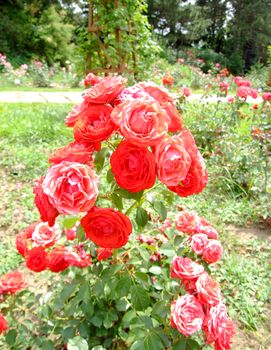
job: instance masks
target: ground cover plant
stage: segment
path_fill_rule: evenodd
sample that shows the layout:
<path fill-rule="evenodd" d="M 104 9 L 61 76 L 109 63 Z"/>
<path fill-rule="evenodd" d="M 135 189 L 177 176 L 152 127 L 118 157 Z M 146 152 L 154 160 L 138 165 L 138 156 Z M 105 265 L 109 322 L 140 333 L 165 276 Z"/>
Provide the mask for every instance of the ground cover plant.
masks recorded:
<path fill-rule="evenodd" d="M 31 166 L 33 161 L 29 158 L 29 164 L 25 169 L 19 166 L 15 173 L 10 172 L 11 177 L 23 180 L 28 171 L 31 173 L 25 177 L 29 179 L 33 178 L 33 172 L 36 172 L 34 177 L 38 177 L 44 173 L 47 167 L 46 161 L 41 153 L 49 154 L 51 149 L 59 146 L 64 143 L 68 142 L 72 137 L 71 133 L 64 128 L 62 120 L 63 116 L 67 113 L 68 107 L 66 106 L 58 106 L 59 110 L 55 111 L 55 106 L 51 107 L 47 106 L 45 109 L 44 116 L 42 116 L 41 122 L 33 132 L 30 139 L 35 140 L 40 144 L 39 154 L 36 153 L 37 159 L 37 167 Z M 31 125 L 31 119 L 33 123 L 33 115 L 37 116 L 38 110 L 40 114 L 40 105 L 35 105 L 33 108 L 32 116 L 28 114 L 26 106 L 16 113 L 18 117 L 14 119 L 14 127 L 11 127 L 9 133 L 7 130 L 8 128 L 2 123 L 7 142 L 1 144 L 1 152 L 4 151 L 5 156 L 8 154 L 12 155 L 13 149 L 10 145 L 14 145 L 14 149 L 23 146 L 23 149 L 21 155 L 23 161 L 23 154 L 26 150 L 26 153 L 30 157 L 35 151 L 29 147 L 29 143 L 24 141 L 28 135 L 24 127 Z M 207 214 L 207 217 L 213 216 L 208 208 L 209 204 L 210 205 L 217 209 L 217 203 L 221 202 L 222 195 L 217 194 L 217 202 L 215 202 L 211 196 L 203 193 L 196 199 L 191 198 L 187 201 L 181 201 L 182 205 L 189 205 L 187 206 L 194 209 L 197 207 L 198 212 L 200 207 L 202 215 Z M 227 210 L 229 211 L 228 218 L 228 221 L 231 221 L 231 214 L 235 214 L 236 220 L 237 221 L 240 215 L 236 214 L 236 204 L 234 198 L 226 195 L 227 201 L 226 206 L 228 206 Z M 40 136 L 42 136 L 45 130 L 44 119 L 46 120 L 47 117 L 49 125 L 53 119 L 59 127 L 59 129 L 57 128 L 55 134 L 52 129 L 50 134 L 46 134 L 39 140 Z M 257 316 L 255 313 L 252 317 L 252 321 L 244 320 L 243 315 L 240 318 L 245 325 L 250 324 L 250 328 L 255 328 L 258 321 L 261 325 L 261 320 L 257 320 Z M 5 169 L 11 169 L 19 163 L 17 158 L 7 162 L 3 156 Z M 33 197 L 31 193 L 31 187 L 30 185 L 27 197 L 29 201 L 28 204 L 29 211 L 32 216 L 32 204 L 31 202 Z M 36 212 L 33 217 L 29 216 L 26 220 L 29 224 L 38 217 Z M 234 264 L 228 264 L 228 274 L 233 274 Z M 2 115 L 9 119 L 8 113 L 9 107 L 4 106 L 3 109 L 6 112 Z M 263 280 L 267 277 L 263 271 L 259 271 L 259 282 L 261 277 Z M 263 302 L 262 307 L 265 308 L 266 295 L 263 293 L 261 299 Z M 9 343 L 18 346 L 21 340 L 19 336 L 17 335 L 15 343 Z M 232 284 L 235 284 L 238 288 L 238 282 L 233 276 L 232 280 Z M 217 211 L 216 210 L 217 216 L 214 216 L 218 222 L 221 212 Z M 67 330 L 67 332 L 71 332 L 65 338 L 67 341 L 72 333 L 71 329 Z M 20 123 L 20 119 L 22 123 L 20 128 L 16 128 L 16 123 Z M 254 208 L 251 208 L 248 216 L 249 218 Z M 20 201 L 25 201 L 25 198 L 16 198 Z M 5 221 L 4 226 L 7 227 L 9 221 Z M 243 304 L 240 310 L 245 310 L 245 305 Z M 44 332 L 48 331 L 46 321 L 45 322 L 46 326 Z M 28 326 L 30 329 L 26 329 L 25 331 L 29 332 L 32 327 Z M 14 332 L 7 336 L 9 340 L 11 336 Z M 48 347 L 52 346 L 52 343 L 48 342 Z M 160 278 L 155 274 L 150 273 L 155 277 Z M 21 117 L 25 113 L 23 122 Z M 229 203 L 231 203 L 233 207 L 231 210 Z M 44 344 L 47 344 L 45 339 L 43 338 Z M 243 199 L 242 197 L 239 203 L 242 203 Z M 213 192 L 212 187 L 209 194 Z M 207 158 L 207 163 L 211 160 Z M 39 161 L 42 166 L 38 166 Z M 11 110 L 15 110 L 11 106 Z M 28 124 L 24 122 L 28 120 Z M 84 334 L 84 330 L 80 331 Z M 264 258 L 260 256 L 259 259 Z M 224 216 L 223 219 L 227 220 Z M 48 118 L 48 114 L 51 116 Z M 204 200 L 206 201 L 204 206 Z M 69 279 L 71 276 L 67 276 Z M 48 312 L 48 310 L 43 312 Z M 56 135 L 60 135 L 60 137 Z M 245 313 L 247 315 L 246 310 Z M 222 279 L 223 281 L 223 274 Z"/>

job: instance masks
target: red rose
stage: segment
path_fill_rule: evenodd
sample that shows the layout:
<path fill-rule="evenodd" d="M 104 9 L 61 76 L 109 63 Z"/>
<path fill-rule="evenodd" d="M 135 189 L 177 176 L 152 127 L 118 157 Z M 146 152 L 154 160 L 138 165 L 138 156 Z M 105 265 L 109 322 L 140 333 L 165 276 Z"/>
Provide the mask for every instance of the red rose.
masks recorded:
<path fill-rule="evenodd" d="M 114 250 L 109 248 L 98 248 L 96 249 L 97 257 L 98 261 L 107 260 L 108 258 L 112 256 Z"/>
<path fill-rule="evenodd" d="M 173 97 L 169 94 L 168 90 L 163 87 L 158 85 L 153 82 L 141 82 L 137 84 L 136 83 L 136 87 L 139 87 L 151 96 L 161 105 L 168 102 L 172 103 L 174 105 L 175 103 Z"/>
<path fill-rule="evenodd" d="M 26 287 L 26 283 L 24 275 L 19 271 L 15 271 L 10 273 L 5 274 L 0 277 L 0 294 L 4 294 L 8 293 L 13 294 L 25 288 Z"/>
<path fill-rule="evenodd" d="M 144 100 L 142 99 L 138 100 L 128 100 L 114 108 L 111 116 L 114 122 L 119 126 L 121 134 L 129 141 L 139 146 L 152 146 L 158 143 L 165 135 L 167 131 L 167 126 L 165 122 L 166 117 L 160 106 L 156 101 Z"/>
<path fill-rule="evenodd" d="M 66 146 L 58 149 L 54 151 L 54 152 L 49 158 L 49 162 L 55 164 L 62 163 L 60 162 L 64 161 L 83 163 L 87 163 L 92 164 L 92 156 L 94 149 L 93 145 L 89 144 L 81 143 L 75 141 L 71 143 L 70 143 Z"/>
<path fill-rule="evenodd" d="M 221 259 L 221 258 L 223 254 L 223 248 L 221 244 L 218 240 L 212 239 L 211 238 L 203 251 L 203 260 L 210 264 L 213 263 L 214 263 Z"/>
<path fill-rule="evenodd" d="M 64 161 L 50 167 L 43 181 L 42 187 L 50 202 L 61 214 L 76 214 L 80 212 L 88 211 L 94 204 L 98 195 L 98 181 L 96 175 L 90 166 L 74 162 L 68 162 Z"/>
<path fill-rule="evenodd" d="M 106 208 L 101 208 L 95 207 L 87 213 L 87 215 L 81 219 L 81 224 L 85 231 L 87 236 L 91 240 L 97 245 L 103 248 L 118 248 L 124 246 L 127 242 L 130 235 L 132 231 L 132 225 L 130 219 L 125 215 L 119 212 L 112 209 Z"/>
<path fill-rule="evenodd" d="M 265 101 L 271 101 L 271 92 L 264 92 L 262 95 L 262 99 Z"/>
<path fill-rule="evenodd" d="M 165 102 L 160 104 L 163 111 L 165 112 L 166 116 L 166 122 L 168 126 L 168 131 L 171 132 L 176 132 L 182 130 L 184 126 L 184 124 L 181 116 L 173 103 L 169 102 Z"/>
<path fill-rule="evenodd" d="M 171 307 L 171 312 L 170 319 L 172 328 L 177 328 L 178 331 L 186 336 L 189 336 L 194 333 L 199 331 L 201 329 L 205 315 L 201 305 L 193 295 L 188 295 L 188 294 L 178 298 L 178 299 L 172 302 Z"/>
<path fill-rule="evenodd" d="M 200 193 L 205 187 L 208 181 L 208 175 L 204 161 L 201 155 L 198 150 L 193 137 L 189 130 L 184 130 L 180 133 L 179 137 L 183 140 L 185 148 L 191 159 L 191 164 L 186 177 L 179 185 L 175 186 L 168 186 L 169 190 L 173 191 L 182 197 L 186 197 L 191 195 Z"/>
<path fill-rule="evenodd" d="M 16 246 L 18 253 L 24 257 L 25 257 L 29 249 L 28 248 L 28 243 L 31 241 L 32 235 L 37 224 L 38 223 L 33 223 L 22 232 L 17 235 L 16 238 Z"/>
<path fill-rule="evenodd" d="M 113 173 L 117 183 L 120 187 L 125 189 L 131 192 L 136 192 L 147 189 L 151 188 L 155 184 L 156 178 L 156 164 L 154 156 L 147 148 L 142 148 L 132 144 L 127 141 L 122 141 L 114 152 L 111 156 L 110 161 Z"/>
<path fill-rule="evenodd" d="M 29 250 L 26 256 L 26 266 L 31 270 L 35 272 L 40 272 L 46 269 L 47 267 L 47 253 L 44 249 L 43 247 L 36 247 L 30 250 Z"/>
<path fill-rule="evenodd" d="M 191 245 L 192 251 L 199 255 L 201 255 L 203 252 L 205 248 L 208 243 L 208 236 L 205 234 L 199 233 L 201 234 L 195 234 L 190 237 L 191 243 Z"/>
<path fill-rule="evenodd" d="M 35 195 L 34 202 L 40 213 L 40 217 L 41 221 L 46 222 L 48 222 L 49 226 L 53 226 L 55 223 L 56 218 L 59 214 L 58 210 L 51 204 L 47 195 L 44 191 L 42 186 L 44 178 L 45 177 L 41 177 L 40 180 L 35 180 L 34 185 L 33 192 Z"/>
<path fill-rule="evenodd" d="M 235 327 L 234 323 L 231 319 L 227 318 L 225 322 L 221 328 L 221 330 L 217 339 L 215 342 L 215 350 L 229 350 L 232 348 L 231 345 L 232 337 L 234 336 L 235 332 Z"/>
<path fill-rule="evenodd" d="M 154 155 L 156 159 L 157 167 L 157 176 L 160 181 L 168 186 L 174 186 L 179 184 L 183 180 L 184 180 L 190 167 L 191 161 L 190 157 L 186 151 L 184 147 L 183 143 L 181 139 L 175 136 L 165 138 L 159 143 L 154 147 Z"/>
<path fill-rule="evenodd" d="M 65 122 L 68 127 L 73 127 L 76 121 L 82 116 L 88 113 L 87 112 L 87 111 L 90 105 L 88 102 L 84 101 L 83 102 L 79 104 L 74 106 L 72 110 L 69 114 L 65 119 Z"/>
<path fill-rule="evenodd" d="M 197 279 L 200 275 L 204 273 L 204 267 L 201 265 L 193 261 L 189 258 L 185 258 L 177 256 L 173 259 L 172 263 L 171 272 L 171 277 L 174 278 L 180 278 L 186 280 L 192 280 Z"/>
<path fill-rule="evenodd" d="M 2 314 L 0 312 L 0 335 L 8 329 L 8 324 L 6 320 Z"/>
<path fill-rule="evenodd" d="M 84 97 L 85 101 L 89 102 L 93 104 L 104 104 L 113 102 L 122 91 L 125 87 L 126 79 L 120 76 L 115 76 L 111 77 L 109 76 L 102 79 L 91 88 L 85 91 L 85 93 Z"/>
<path fill-rule="evenodd" d="M 173 85 L 174 81 L 174 77 L 172 76 L 163 76 L 162 81 L 163 85 L 167 86 L 166 85 L 170 86 Z"/>
<path fill-rule="evenodd" d="M 99 82 L 100 82 L 102 78 L 93 74 L 94 73 L 88 73 L 84 80 L 84 84 L 86 88 L 90 86 L 94 86 L 95 85 Z"/>
<path fill-rule="evenodd" d="M 109 104 L 105 104 L 103 105 L 91 105 L 88 109 L 86 113 L 77 120 L 74 126 L 74 137 L 77 142 L 94 143 L 100 142 L 105 140 L 109 138 L 112 134 L 116 128 L 110 116 L 113 109 Z"/>
<path fill-rule="evenodd" d="M 200 275 L 196 282 L 196 289 L 198 300 L 203 304 L 212 306 L 218 304 L 221 300 L 221 291 L 218 282 L 214 281 L 208 274 L 208 273 L 204 272 L 204 273 Z"/>
<path fill-rule="evenodd" d="M 70 265 L 66 258 L 65 253 L 66 255 L 66 251 L 65 247 L 64 247 L 60 246 L 62 247 L 57 247 L 52 250 L 48 255 L 47 260 L 47 267 L 53 272 L 61 272 L 68 268 Z"/>

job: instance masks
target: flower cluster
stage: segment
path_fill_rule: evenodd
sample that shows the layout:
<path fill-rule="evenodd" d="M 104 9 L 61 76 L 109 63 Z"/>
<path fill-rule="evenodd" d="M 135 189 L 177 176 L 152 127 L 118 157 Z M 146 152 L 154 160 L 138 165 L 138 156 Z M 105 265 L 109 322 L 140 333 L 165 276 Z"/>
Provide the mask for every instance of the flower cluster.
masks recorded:
<path fill-rule="evenodd" d="M 27 285 L 27 283 L 24 276 L 21 272 L 17 271 L 14 271 L 9 273 L 5 274 L 0 277 L 0 301 L 5 301 L 7 296 L 12 295 L 24 289 Z M 8 323 L 5 318 L 3 314 L 0 312 L 0 335 L 8 329 Z"/>
<path fill-rule="evenodd" d="M 177 256 L 173 259 L 171 270 L 171 277 L 176 278 L 181 280 L 181 286 L 184 286 L 187 293 L 183 296 L 178 297 L 178 299 L 173 301 L 171 305 L 171 326 L 186 336 L 188 336 L 202 329 L 205 334 L 207 344 L 214 344 L 215 350 L 226 350 L 231 349 L 231 340 L 235 332 L 234 322 L 228 316 L 226 307 L 222 300 L 221 290 L 218 283 L 204 270 L 203 266 L 195 262 L 189 258 L 185 258 Z"/>
<path fill-rule="evenodd" d="M 176 218 L 175 223 L 177 230 L 185 234 L 189 234 L 189 240 L 191 245 L 192 251 L 198 255 L 202 256 L 202 259 L 209 264 L 214 263 L 221 259 L 223 253 L 223 249 L 221 244 L 218 239 L 218 233 L 210 224 L 206 219 L 199 217 L 196 213 L 186 211 L 182 211 Z"/>

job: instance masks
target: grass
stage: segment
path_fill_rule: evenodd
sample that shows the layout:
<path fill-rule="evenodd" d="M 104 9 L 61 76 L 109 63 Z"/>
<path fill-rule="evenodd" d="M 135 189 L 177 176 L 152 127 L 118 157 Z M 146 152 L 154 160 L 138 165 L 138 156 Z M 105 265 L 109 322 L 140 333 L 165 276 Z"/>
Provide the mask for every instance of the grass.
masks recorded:
<path fill-rule="evenodd" d="M 0 248 L 1 260 L 0 275 L 18 266 L 21 261 L 14 249 L 14 236 L 24 227 L 38 219 L 38 213 L 33 204 L 32 184 L 34 179 L 43 175 L 48 167 L 47 157 L 53 149 L 63 146 L 72 140 L 72 130 L 66 127 L 64 123 L 64 118 L 72 107 L 68 104 L 0 104 L 0 185 L 2 196 L 0 223 Z M 224 231 L 221 236 L 225 249 L 225 256 L 215 273 L 221 284 L 232 317 L 236 319 L 241 327 L 251 330 L 265 329 L 265 321 L 268 316 L 267 304 L 270 293 L 268 286 L 268 280 L 270 280 L 270 266 L 265 266 L 270 256 L 270 249 L 265 241 L 252 239 L 244 242 L 223 229 L 230 223 L 243 226 L 249 221 L 257 221 L 259 214 L 256 201 L 246 196 L 240 196 L 217 186 L 217 176 L 213 175 L 214 163 L 212 159 L 206 158 L 210 174 L 210 181 L 205 191 L 199 195 L 177 200 L 180 204 L 193 209 Z M 199 130 L 195 129 L 196 124 L 202 125 L 206 120 L 202 117 L 202 121 L 192 119 L 199 113 L 200 106 L 196 105 L 184 111 L 184 117 L 186 122 L 199 138 Z M 247 124 L 243 122 L 244 126 L 240 128 L 240 133 L 246 133 Z M 219 119 L 223 114 L 223 109 L 216 112 Z M 210 120 L 208 126 L 215 125 L 215 121 Z"/>

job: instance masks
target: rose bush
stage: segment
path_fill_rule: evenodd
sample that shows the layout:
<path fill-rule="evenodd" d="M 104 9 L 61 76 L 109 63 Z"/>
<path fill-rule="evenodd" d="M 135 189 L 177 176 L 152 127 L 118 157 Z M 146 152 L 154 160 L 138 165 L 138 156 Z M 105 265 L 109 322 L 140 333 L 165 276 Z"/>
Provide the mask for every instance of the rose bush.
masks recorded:
<path fill-rule="evenodd" d="M 67 126 L 74 128 L 74 141 L 54 152 L 49 159 L 51 165 L 45 175 L 34 183 L 34 200 L 40 215 L 40 221 L 31 225 L 16 237 L 16 247 L 30 270 L 44 274 L 62 274 L 52 281 L 53 285 L 40 299 L 41 310 L 40 331 L 47 336 L 46 342 L 33 335 L 29 337 L 31 345 L 46 349 L 45 344 L 56 349 L 129 349 L 133 350 L 200 349 L 204 343 L 211 344 L 216 349 L 229 349 L 235 326 L 228 316 L 219 284 L 210 275 L 208 264 L 213 264 L 222 257 L 223 250 L 218 238 L 218 233 L 209 222 L 195 213 L 172 206 L 168 211 L 166 204 L 171 202 L 176 192 L 181 198 L 200 193 L 207 184 L 208 176 L 203 158 L 190 131 L 186 129 L 173 99 L 166 89 L 153 83 L 144 82 L 125 89 L 126 80 L 120 77 L 97 78 L 89 74 L 84 84 L 92 86 L 85 92 L 84 101 L 73 110 L 66 119 Z M 0 293 L 12 293 L 25 284 L 17 277 L 18 283 L 14 290 L 12 276 L 0 278 Z M 6 323 L 0 317 L 0 332 L 8 331 Z M 21 346 L 19 337 L 15 338 L 12 346 Z M 10 333 L 15 330 L 10 323 Z M 219 307 L 224 313 L 219 315 Z"/>

